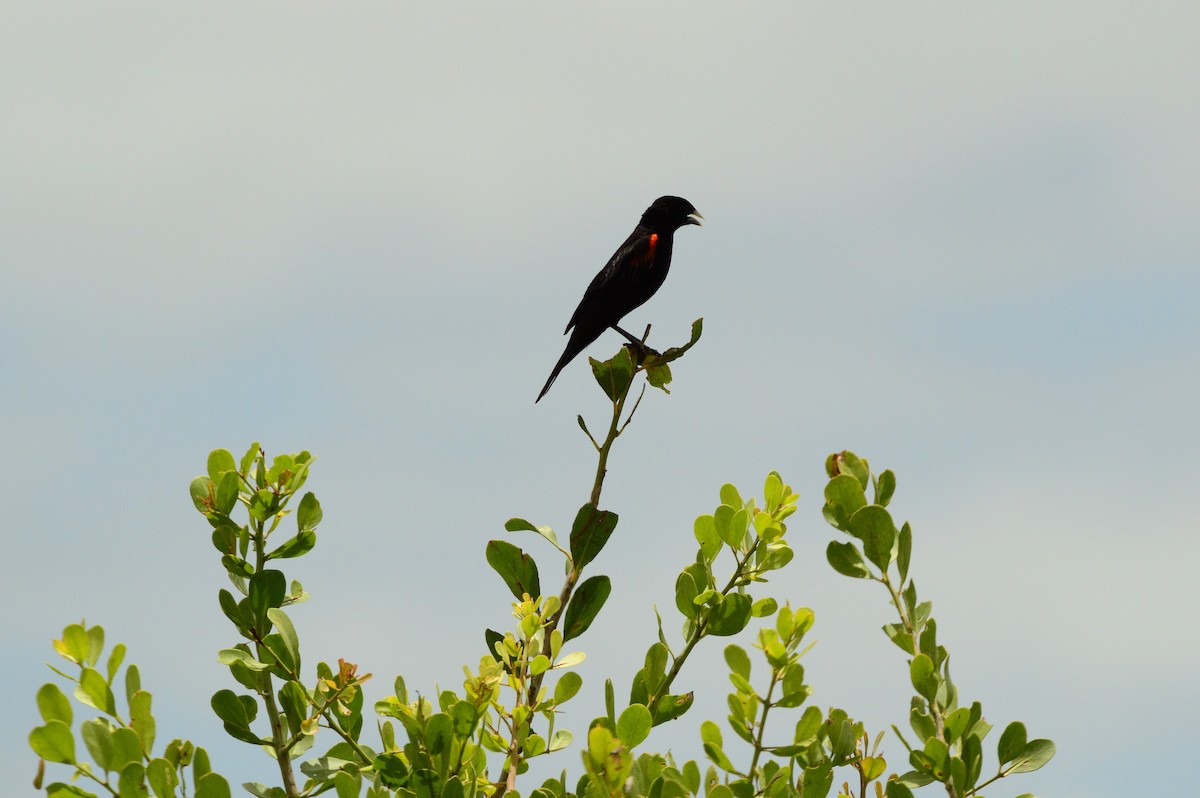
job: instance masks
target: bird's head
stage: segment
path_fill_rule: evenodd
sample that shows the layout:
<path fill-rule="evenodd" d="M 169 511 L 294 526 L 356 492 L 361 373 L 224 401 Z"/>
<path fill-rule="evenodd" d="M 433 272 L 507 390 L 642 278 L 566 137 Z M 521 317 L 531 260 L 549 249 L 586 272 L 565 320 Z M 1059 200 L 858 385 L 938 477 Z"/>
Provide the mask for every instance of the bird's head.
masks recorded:
<path fill-rule="evenodd" d="M 703 218 L 690 202 L 680 197 L 667 195 L 659 198 L 643 213 L 641 224 L 652 229 L 666 231 L 673 231 L 683 226 L 691 224 L 700 225 Z"/>

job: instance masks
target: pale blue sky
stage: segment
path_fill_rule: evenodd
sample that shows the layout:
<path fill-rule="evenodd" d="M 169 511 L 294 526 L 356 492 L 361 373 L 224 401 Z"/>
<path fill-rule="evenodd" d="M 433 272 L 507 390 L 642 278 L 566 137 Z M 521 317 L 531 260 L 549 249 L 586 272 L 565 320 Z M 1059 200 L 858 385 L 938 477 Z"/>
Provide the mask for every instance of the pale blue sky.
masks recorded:
<path fill-rule="evenodd" d="M 53 636 L 82 615 L 127 644 L 155 698 L 160 737 L 191 736 L 234 782 L 272 779 L 269 760 L 223 734 L 207 699 L 230 682 L 214 651 L 235 641 L 215 602 L 225 578 L 185 489 L 213 447 L 311 450 L 319 456 L 310 484 L 326 508 L 318 549 L 294 568 L 316 599 L 293 613 L 309 662 L 347 657 L 378 675 L 377 698 L 398 672 L 422 690 L 460 682 L 460 665 L 478 660 L 483 626 L 505 623 L 508 595 L 483 559 L 483 544 L 514 514 L 564 530 L 587 494 L 594 462 L 573 416 L 601 417 L 604 407 L 582 361 L 567 367 L 541 405 L 532 401 L 564 344 L 560 332 L 587 283 L 656 195 L 685 195 L 709 221 L 680 233 L 668 283 L 628 324 L 655 323 L 652 344 L 682 342 L 692 318 L 705 317 L 704 341 L 677 366 L 673 395 L 649 395 L 614 455 L 604 501 L 623 521 L 595 569 L 614 578 L 614 598 L 586 638 L 585 699 L 611 674 L 624 686 L 654 632 L 650 601 L 669 608 L 675 575 L 693 554 L 692 519 L 712 509 L 723 481 L 754 495 L 775 468 L 802 494 L 789 534 L 798 556 L 773 593 L 816 610 L 818 646 L 805 658 L 816 704 L 844 706 L 877 729 L 907 716 L 904 657 L 878 631 L 890 618 L 882 592 L 833 574 L 822 555 L 834 532 L 820 518 L 824 455 L 848 447 L 899 474 L 894 512 L 915 526 L 914 575 L 935 609 L 963 696 L 981 699 L 992 723 L 1021 719 L 1060 748 L 1050 767 L 990 792 L 1075 798 L 1180 793 L 1195 746 L 1200 703 L 1194 459 L 1200 439 L 1200 154 L 1200 8 L 1193 3 L 1015 3 L 991 4 L 662 4 L 413 9 L 292 4 L 6 6 L 0 31 L 0 270 L 0 492 L 6 512 L 1 588 L 7 730 L 0 739 L 0 793 L 27 794 L 36 763 L 25 742 Z M 725 713 L 719 644 L 711 646 L 679 685 L 711 691 L 684 721 L 656 731 L 647 745 L 698 757 L 698 721 Z M 588 351 L 606 357 L 619 345 L 613 334 Z M 547 549 L 518 538 L 554 573 Z M 574 750 L 553 764 L 576 771 Z"/>

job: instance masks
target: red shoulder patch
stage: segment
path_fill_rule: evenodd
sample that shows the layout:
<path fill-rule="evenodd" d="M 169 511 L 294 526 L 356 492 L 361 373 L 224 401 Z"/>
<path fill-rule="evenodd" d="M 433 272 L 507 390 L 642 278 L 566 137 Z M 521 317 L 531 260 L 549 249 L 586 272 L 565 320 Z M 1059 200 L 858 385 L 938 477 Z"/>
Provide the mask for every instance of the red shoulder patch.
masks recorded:
<path fill-rule="evenodd" d="M 658 233 L 652 233 L 649 238 L 649 254 L 652 258 L 657 244 L 658 238 Z"/>

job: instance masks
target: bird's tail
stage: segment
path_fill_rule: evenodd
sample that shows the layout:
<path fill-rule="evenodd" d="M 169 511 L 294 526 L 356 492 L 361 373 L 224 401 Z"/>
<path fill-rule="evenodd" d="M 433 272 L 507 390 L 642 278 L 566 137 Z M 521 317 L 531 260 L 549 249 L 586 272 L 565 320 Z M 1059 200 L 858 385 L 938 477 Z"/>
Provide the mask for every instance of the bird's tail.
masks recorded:
<path fill-rule="evenodd" d="M 554 371 L 550 372 L 550 377 L 542 387 L 541 392 L 532 403 L 537 404 L 554 383 L 554 379 L 558 379 L 558 372 L 563 371 L 563 367 L 584 350 L 588 348 L 588 344 L 600 337 L 600 333 L 605 331 L 601 329 L 593 335 L 591 329 L 582 330 L 577 326 L 571 332 L 571 336 L 566 343 L 566 347 L 563 351 L 563 355 L 554 366 Z"/>
<path fill-rule="evenodd" d="M 571 362 L 571 358 L 580 353 L 576 349 L 572 353 L 571 341 L 567 344 L 562 356 L 554 366 L 554 371 L 550 372 L 550 379 L 546 379 L 546 384 L 542 386 L 541 393 L 533 402 L 535 404 L 541 401 L 541 397 L 546 395 L 546 391 L 550 390 L 550 387 L 558 377 L 558 372 L 563 371 L 563 367 Z"/>

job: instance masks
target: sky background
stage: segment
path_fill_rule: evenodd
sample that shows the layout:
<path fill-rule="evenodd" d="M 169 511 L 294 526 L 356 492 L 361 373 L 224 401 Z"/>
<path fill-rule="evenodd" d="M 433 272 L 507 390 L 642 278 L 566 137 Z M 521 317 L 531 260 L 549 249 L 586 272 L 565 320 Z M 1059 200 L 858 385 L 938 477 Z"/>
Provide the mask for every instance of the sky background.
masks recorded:
<path fill-rule="evenodd" d="M 892 512 L 915 527 L 912 573 L 934 609 L 962 697 L 981 700 L 992 724 L 1018 719 L 1060 751 L 1050 766 L 987 792 L 1072 798 L 1187 793 L 1200 703 L 1195 469 L 1200 401 L 1200 6 L 1194 3 L 663 4 L 414 6 L 215 2 L 202 5 L 5 3 L 0 31 L 0 493 L 5 517 L 0 575 L 5 730 L 0 733 L 0 794 L 28 795 L 37 763 L 26 742 L 54 636 L 83 616 L 126 644 L 154 698 L 160 739 L 193 738 L 234 783 L 279 777 L 261 752 L 225 736 L 207 701 L 233 682 L 214 654 L 237 640 L 215 602 L 227 581 L 186 488 L 215 447 L 317 454 L 309 484 L 326 510 L 316 551 L 288 568 L 315 597 L 292 612 L 308 663 L 345 657 L 377 675 L 368 697 L 382 698 L 399 672 L 413 689 L 461 686 L 461 665 L 478 662 L 484 626 L 506 626 L 511 597 L 483 560 L 485 541 L 504 536 L 536 555 L 548 586 L 559 570 L 547 544 L 502 531 L 512 515 L 565 530 L 589 491 L 595 460 L 574 415 L 602 424 L 606 403 L 580 358 L 536 407 L 533 400 L 566 340 L 560 334 L 585 286 L 657 195 L 685 195 L 708 220 L 678 234 L 672 273 L 658 296 L 626 319 L 629 330 L 653 321 L 652 346 L 683 343 L 693 318 L 705 317 L 703 341 L 676 366 L 672 394 L 650 393 L 612 456 L 603 502 L 622 522 L 591 572 L 611 575 L 615 592 L 581 647 L 586 689 L 562 724 L 582 732 L 610 674 L 622 695 L 654 633 L 653 602 L 672 618 L 674 576 L 694 556 L 693 518 L 714 509 L 722 482 L 757 496 L 775 468 L 802 496 L 787 533 L 798 557 L 770 586 L 772 595 L 815 610 L 817 646 L 804 658 L 815 704 L 843 706 L 875 731 L 906 721 L 909 691 L 904 657 L 878 629 L 892 619 L 883 589 L 834 574 L 822 554 L 836 533 L 821 520 L 824 456 L 847 447 L 899 476 Z M 701 691 L 693 712 L 651 736 L 646 748 L 700 757 L 698 722 L 726 715 L 722 641 L 712 641 L 686 668 L 677 687 Z M 620 343 L 609 333 L 587 353 L 607 358 Z M 578 773 L 578 746 L 550 764 Z M 887 740 L 891 768 L 908 769 L 898 743 Z"/>

